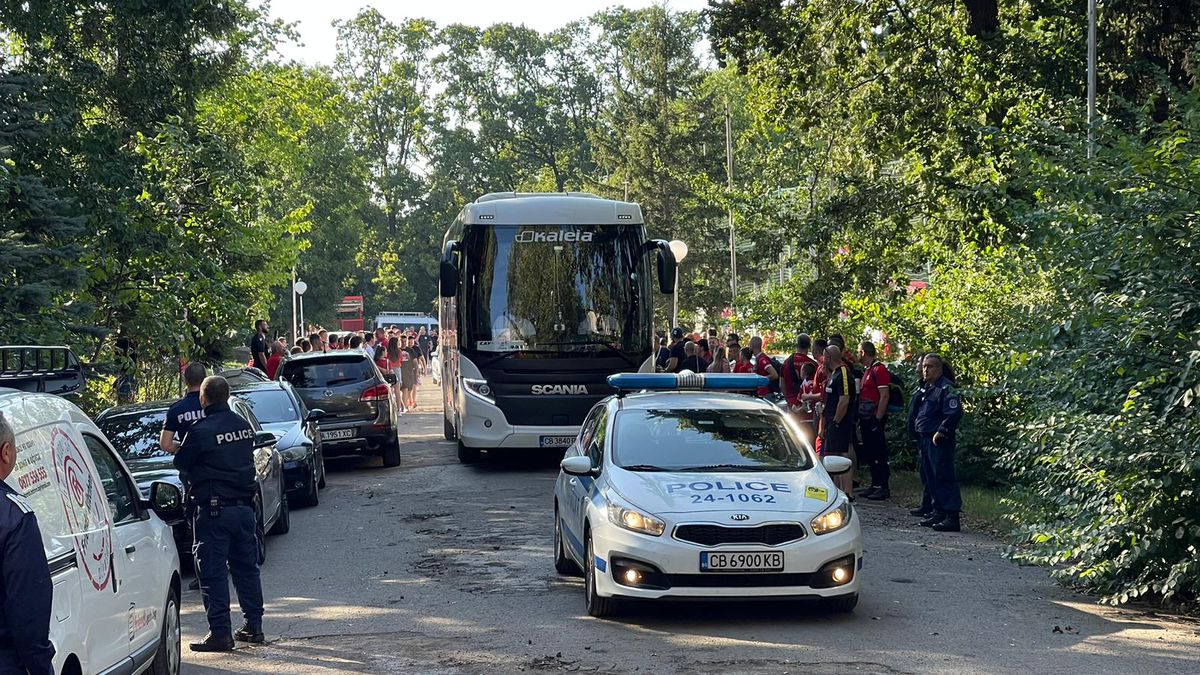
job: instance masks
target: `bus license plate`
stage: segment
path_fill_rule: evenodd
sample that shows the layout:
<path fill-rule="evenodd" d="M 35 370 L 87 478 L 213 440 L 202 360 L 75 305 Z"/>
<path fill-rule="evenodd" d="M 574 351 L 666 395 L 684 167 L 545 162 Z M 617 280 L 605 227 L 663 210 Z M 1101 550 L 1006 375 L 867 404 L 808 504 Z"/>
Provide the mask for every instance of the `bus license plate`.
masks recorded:
<path fill-rule="evenodd" d="M 727 552 L 701 552 L 700 557 L 700 571 L 705 572 L 747 571 L 752 572 L 782 572 L 784 567 L 783 552 L 763 552 L 729 551 Z"/>
<path fill-rule="evenodd" d="M 352 429 L 345 429 L 341 430 L 334 430 L 321 432 L 321 436 L 322 440 L 332 440 L 349 439 L 355 437 L 355 431 Z"/>
<path fill-rule="evenodd" d="M 575 438 L 574 436 L 540 436 L 540 447 L 547 448 L 568 447 L 574 442 Z"/>

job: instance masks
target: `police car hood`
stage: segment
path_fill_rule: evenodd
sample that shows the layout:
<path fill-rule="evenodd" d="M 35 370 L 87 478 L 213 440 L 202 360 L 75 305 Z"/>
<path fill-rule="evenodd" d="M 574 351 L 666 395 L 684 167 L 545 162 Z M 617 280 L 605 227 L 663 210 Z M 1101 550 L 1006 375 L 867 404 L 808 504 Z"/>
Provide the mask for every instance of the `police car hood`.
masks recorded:
<path fill-rule="evenodd" d="M 839 493 L 825 472 L 816 468 L 804 471 L 774 472 L 658 472 L 628 471 L 614 466 L 610 483 L 616 492 L 634 505 L 650 514 L 668 514 L 716 512 L 780 512 L 798 514 L 818 514 L 830 506 Z"/>

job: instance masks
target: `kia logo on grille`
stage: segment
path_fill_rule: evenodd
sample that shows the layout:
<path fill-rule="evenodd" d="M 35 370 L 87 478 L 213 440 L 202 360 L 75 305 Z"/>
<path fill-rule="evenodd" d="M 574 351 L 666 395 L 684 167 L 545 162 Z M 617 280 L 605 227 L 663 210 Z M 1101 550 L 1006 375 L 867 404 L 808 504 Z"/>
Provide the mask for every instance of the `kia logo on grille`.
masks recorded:
<path fill-rule="evenodd" d="M 740 522 L 749 520 L 750 516 L 746 514 L 742 514 L 734 514 L 730 516 L 732 520 Z"/>

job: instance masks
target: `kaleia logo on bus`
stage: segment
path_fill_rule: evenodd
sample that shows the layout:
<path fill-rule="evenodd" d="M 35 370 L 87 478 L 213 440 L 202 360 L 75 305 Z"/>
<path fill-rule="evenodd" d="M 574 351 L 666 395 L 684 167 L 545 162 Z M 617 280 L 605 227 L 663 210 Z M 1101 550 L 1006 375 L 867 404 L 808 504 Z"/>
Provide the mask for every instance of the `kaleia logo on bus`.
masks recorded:
<path fill-rule="evenodd" d="M 513 240 L 518 243 L 526 243 L 543 242 L 547 243 L 588 242 L 593 241 L 593 232 L 576 229 L 563 228 L 558 230 L 545 231 L 525 230 L 521 232 Z"/>

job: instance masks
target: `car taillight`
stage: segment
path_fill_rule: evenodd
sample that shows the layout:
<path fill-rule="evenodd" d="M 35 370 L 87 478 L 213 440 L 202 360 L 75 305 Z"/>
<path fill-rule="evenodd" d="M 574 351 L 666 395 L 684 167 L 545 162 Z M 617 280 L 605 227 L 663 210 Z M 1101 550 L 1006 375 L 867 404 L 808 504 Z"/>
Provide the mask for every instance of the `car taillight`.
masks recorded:
<path fill-rule="evenodd" d="M 380 384 L 364 391 L 360 397 L 360 401 L 379 401 L 389 399 L 391 393 L 389 385 L 385 384 Z"/>

